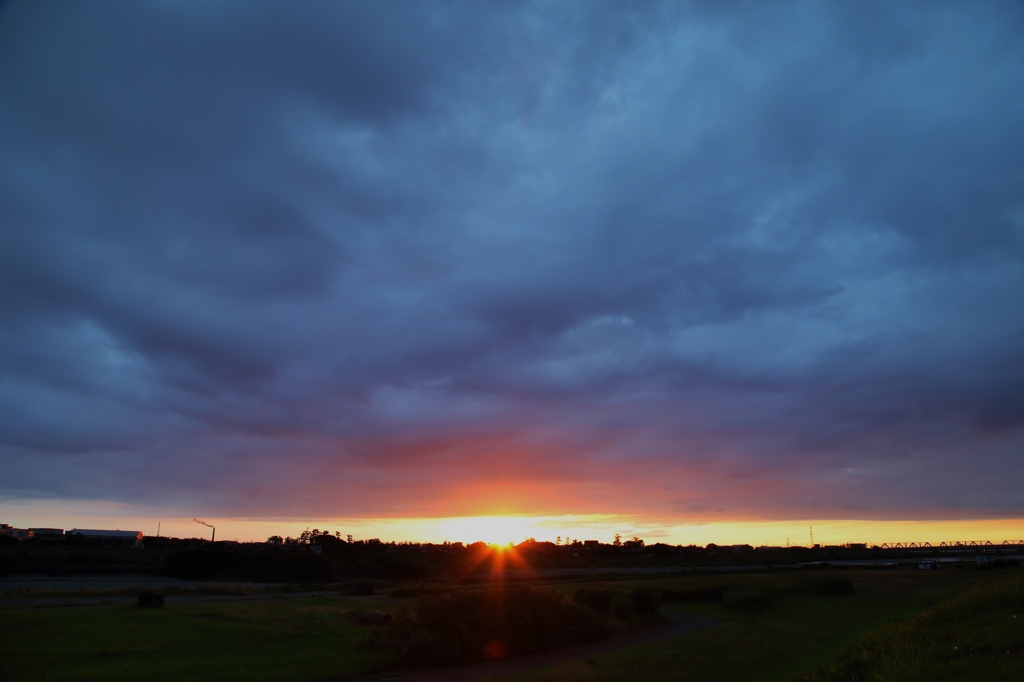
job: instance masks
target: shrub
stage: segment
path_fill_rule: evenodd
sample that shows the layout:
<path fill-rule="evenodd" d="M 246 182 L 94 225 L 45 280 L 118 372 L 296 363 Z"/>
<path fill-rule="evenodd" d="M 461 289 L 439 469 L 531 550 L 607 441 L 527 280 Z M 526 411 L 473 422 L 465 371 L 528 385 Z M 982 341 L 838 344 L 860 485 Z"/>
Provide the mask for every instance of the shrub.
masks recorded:
<path fill-rule="evenodd" d="M 431 667 L 450 664 L 456 664 L 463 661 L 463 654 L 457 643 L 449 641 L 443 636 L 437 633 L 420 629 L 413 632 L 405 649 L 403 658 L 406 663 L 414 667 Z"/>
<path fill-rule="evenodd" d="M 367 639 L 372 646 L 393 651 L 408 665 L 420 667 L 465 663 L 508 655 L 513 656 L 554 649 L 597 640 L 606 634 L 605 624 L 589 609 L 566 601 L 557 592 L 529 587 L 501 587 L 475 591 L 458 592 L 445 596 L 425 597 L 419 601 L 414 614 L 396 617 L 383 632 Z"/>
<path fill-rule="evenodd" d="M 598 615 L 604 617 L 609 615 L 615 594 L 611 590 L 580 587 L 574 593 L 572 599 L 574 603 L 589 609 Z"/>
<path fill-rule="evenodd" d="M 138 593 L 138 606 L 144 608 L 159 608 L 164 605 L 165 595 L 163 594 L 148 590 L 144 590 Z"/>
<path fill-rule="evenodd" d="M 633 611 L 631 601 L 626 596 L 618 595 L 613 601 L 611 607 L 611 615 L 618 620 L 627 620 L 633 615 Z"/>
<path fill-rule="evenodd" d="M 166 556 L 167 573 L 175 577 L 192 580 L 199 579 L 246 580 L 273 582 L 325 582 L 331 580 L 333 576 L 329 559 L 320 555 L 304 552 L 259 552 L 227 547 L 204 547 L 173 551 Z"/>
<path fill-rule="evenodd" d="M 362 580 L 358 580 L 353 583 L 351 590 L 353 595 L 362 596 L 366 596 L 374 594 L 375 590 L 374 580 L 364 579 Z"/>
<path fill-rule="evenodd" d="M 661 591 L 661 600 L 664 602 L 719 602 L 723 600 L 726 592 L 730 587 L 729 585 L 721 585 L 717 586 L 701 587 L 690 589 L 685 589 L 675 590 L 667 589 Z"/>
<path fill-rule="evenodd" d="M 767 611 L 774 607 L 774 602 L 770 595 L 762 591 L 752 590 L 736 590 L 727 593 L 723 601 L 728 608 L 734 611 L 745 613 L 758 613 Z"/>
<path fill-rule="evenodd" d="M 633 590 L 628 594 L 633 612 L 638 615 L 653 615 L 658 613 L 659 608 L 660 596 L 659 592 L 652 588 L 638 588 Z"/>
<path fill-rule="evenodd" d="M 393 618 L 391 614 L 379 611 L 357 611 L 355 615 L 356 622 L 361 625 L 372 626 L 386 625 L 392 622 Z"/>
<path fill-rule="evenodd" d="M 853 594 L 855 590 L 851 578 L 844 576 L 836 576 L 832 577 L 826 577 L 813 581 L 815 593 L 824 596 L 839 596 Z"/>
<path fill-rule="evenodd" d="M 839 596 L 853 594 L 855 590 L 852 580 L 845 576 L 822 576 L 800 580 L 788 588 L 784 588 L 789 592 L 822 596 Z"/>
<path fill-rule="evenodd" d="M 440 584 L 413 584 L 411 585 L 405 585 L 395 588 L 390 595 L 397 598 L 405 598 L 451 594 L 453 590 L 452 586 Z"/>
<path fill-rule="evenodd" d="M 1019 560 L 1014 558 L 1000 559 L 990 559 L 986 564 L 977 565 L 977 568 L 984 569 L 1016 568 L 1020 566 Z"/>

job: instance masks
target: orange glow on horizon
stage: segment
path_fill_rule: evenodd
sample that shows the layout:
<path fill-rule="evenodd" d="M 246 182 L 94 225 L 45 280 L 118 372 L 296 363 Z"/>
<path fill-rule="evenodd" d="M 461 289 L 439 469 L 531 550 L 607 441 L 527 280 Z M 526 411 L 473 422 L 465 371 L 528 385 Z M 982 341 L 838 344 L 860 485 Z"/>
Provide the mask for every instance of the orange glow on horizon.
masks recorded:
<path fill-rule="evenodd" d="M 233 537 L 227 534 L 234 527 L 240 539 L 264 540 L 271 534 L 296 536 L 307 526 L 353 534 L 356 539 L 378 538 L 388 541 L 484 543 L 504 551 L 509 544 L 518 544 L 531 537 L 539 541 L 595 540 L 610 544 L 618 533 L 624 541 L 636 535 L 650 544 L 659 542 L 674 545 L 741 544 L 806 546 L 809 542 L 809 526 L 814 526 L 814 542 L 821 544 L 841 544 L 852 542 L 875 544 L 900 541 L 937 542 L 953 540 L 1024 540 L 1024 519 L 962 520 L 857 520 L 811 519 L 794 521 L 716 520 L 704 523 L 614 515 L 575 515 L 571 516 L 477 516 L 438 518 L 344 519 L 314 523 L 303 522 L 218 519 L 213 523 L 225 529 L 225 540 Z"/>
<path fill-rule="evenodd" d="M 311 517 L 307 519 L 239 518 L 210 513 L 203 517 L 217 528 L 217 540 L 264 541 L 272 535 L 297 537 L 306 527 L 353 535 L 355 540 L 377 538 L 384 541 L 488 543 L 493 546 L 515 545 L 531 537 L 539 541 L 595 540 L 610 544 L 617 533 L 625 540 L 637 535 L 649 544 L 660 542 L 675 545 L 737 544 L 806 546 L 809 542 L 809 526 L 813 526 L 816 544 L 907 542 L 937 542 L 955 540 L 1024 541 L 1024 518 L 883 520 L 811 518 L 795 520 L 730 519 L 660 517 L 619 514 L 530 515 L 492 515 L 451 517 L 353 518 Z M 159 524 L 165 537 L 201 537 L 192 514 L 161 512 L 109 502 L 60 500 L 33 500 L 0 503 L 3 521 L 17 527 L 102 528 L 138 530 L 149 536 L 155 535 Z"/>

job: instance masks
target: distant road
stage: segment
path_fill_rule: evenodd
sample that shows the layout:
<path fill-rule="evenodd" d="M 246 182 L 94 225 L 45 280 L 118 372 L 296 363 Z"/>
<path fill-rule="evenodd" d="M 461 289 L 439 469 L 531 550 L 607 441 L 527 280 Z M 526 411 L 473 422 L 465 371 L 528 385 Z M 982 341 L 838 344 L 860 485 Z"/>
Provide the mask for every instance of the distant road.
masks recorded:
<path fill-rule="evenodd" d="M 189 581 L 168 577 L 145 574 L 115 574 L 111 575 L 48 576 L 40 575 L 14 576 L 0 578 L 0 595 L 12 591 L 61 591 L 84 590 L 116 590 L 134 586 L 151 589 L 162 589 L 172 586 L 184 589 L 194 589 L 203 585 L 216 584 L 237 584 L 220 581 Z"/>

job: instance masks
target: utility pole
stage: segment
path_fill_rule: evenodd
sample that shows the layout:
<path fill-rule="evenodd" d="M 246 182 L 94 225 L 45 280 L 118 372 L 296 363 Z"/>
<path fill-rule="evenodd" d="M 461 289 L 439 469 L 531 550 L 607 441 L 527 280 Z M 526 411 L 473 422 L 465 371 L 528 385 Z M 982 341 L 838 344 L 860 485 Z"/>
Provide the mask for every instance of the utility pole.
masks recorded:
<path fill-rule="evenodd" d="M 158 521 L 158 528 L 156 536 L 157 536 L 158 539 L 160 536 L 160 527 L 161 523 L 162 522 Z"/>
<path fill-rule="evenodd" d="M 809 526 L 810 532 L 810 546 L 813 550 L 814 545 L 813 526 Z"/>

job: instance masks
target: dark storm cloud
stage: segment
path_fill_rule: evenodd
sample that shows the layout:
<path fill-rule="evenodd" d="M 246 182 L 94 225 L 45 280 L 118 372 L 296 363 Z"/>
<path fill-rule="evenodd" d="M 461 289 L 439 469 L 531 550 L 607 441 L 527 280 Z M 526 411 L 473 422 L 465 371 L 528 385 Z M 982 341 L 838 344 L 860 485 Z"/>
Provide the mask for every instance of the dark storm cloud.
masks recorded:
<path fill-rule="evenodd" d="M 1024 55 L 1021 11 L 1011 3 L 876 5 L 606 5 L 362 4 L 144 3 L 53 5 L 9 3 L 0 12 L 0 452 L 6 472 L 0 495 L 202 501 L 227 513 L 442 513 L 455 510 L 462 490 L 503 491 L 525 511 L 629 511 L 799 516 L 822 508 L 846 515 L 1018 514 L 1024 415 L 1024 305 Z"/>

